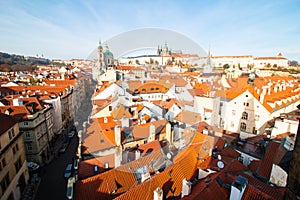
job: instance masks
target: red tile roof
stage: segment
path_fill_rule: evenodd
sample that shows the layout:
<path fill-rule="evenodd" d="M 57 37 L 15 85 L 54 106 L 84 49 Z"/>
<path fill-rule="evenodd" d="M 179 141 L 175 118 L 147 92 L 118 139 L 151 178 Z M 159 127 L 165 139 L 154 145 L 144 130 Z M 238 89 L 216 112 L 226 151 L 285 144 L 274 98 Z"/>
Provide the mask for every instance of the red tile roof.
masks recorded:
<path fill-rule="evenodd" d="M 95 165 L 99 167 L 98 168 L 99 173 L 102 173 L 106 171 L 108 169 L 105 169 L 105 162 L 108 162 L 109 166 L 109 169 L 114 168 L 114 154 L 109 154 L 111 155 L 104 156 L 82 161 L 78 163 L 78 179 L 85 179 L 87 178 L 95 175 L 94 168 Z"/>
<path fill-rule="evenodd" d="M 267 179 L 268 181 L 270 178 L 271 172 L 273 164 L 278 164 L 283 157 L 285 155 L 286 151 L 281 145 L 280 143 L 270 141 L 267 151 L 259 166 L 257 170 L 257 174 L 262 177 Z"/>
<path fill-rule="evenodd" d="M 18 119 L 14 117 L 6 115 L 7 114 L 0 113 L 0 120 L 1 124 L 0 129 L 0 135 L 7 131 L 7 130 L 11 128 L 17 123 L 18 123 Z"/>

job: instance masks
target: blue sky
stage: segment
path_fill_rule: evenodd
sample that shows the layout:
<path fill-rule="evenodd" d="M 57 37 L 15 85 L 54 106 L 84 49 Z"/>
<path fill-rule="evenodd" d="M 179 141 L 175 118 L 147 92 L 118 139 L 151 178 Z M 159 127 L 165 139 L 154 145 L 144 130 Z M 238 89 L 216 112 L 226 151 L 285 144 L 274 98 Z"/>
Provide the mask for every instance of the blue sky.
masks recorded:
<path fill-rule="evenodd" d="M 22 0 L 0 0 L 0 51 L 4 52 L 27 55 L 43 54 L 48 58 L 68 59 L 73 58 L 85 58 L 96 48 L 99 39 L 104 41 L 124 32 L 136 29 L 148 27 L 169 29 L 178 32 L 187 36 L 196 42 L 206 50 L 210 47 L 213 55 L 242 55 L 265 56 L 274 56 L 281 52 L 287 59 L 300 61 L 300 25 L 298 21 L 300 17 L 300 1 L 296 0 L 267 1 L 261 0 L 243 1 L 211 0 L 197 1 L 169 0 L 161 1 L 157 0 L 149 1 L 143 0 L 135 1 L 131 0 L 125 1 L 104 1 L 72 0 L 68 1 L 60 0 L 47 1 L 37 0 L 28 1 Z"/>

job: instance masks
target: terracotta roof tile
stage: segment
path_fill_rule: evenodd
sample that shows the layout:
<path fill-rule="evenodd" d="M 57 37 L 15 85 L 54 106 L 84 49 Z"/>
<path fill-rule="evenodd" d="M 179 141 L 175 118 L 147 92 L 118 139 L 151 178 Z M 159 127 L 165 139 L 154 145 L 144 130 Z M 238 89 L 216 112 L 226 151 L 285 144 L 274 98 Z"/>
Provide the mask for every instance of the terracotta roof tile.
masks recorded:
<path fill-rule="evenodd" d="M 105 169 L 105 162 L 108 162 L 109 166 L 109 169 L 114 168 L 114 154 L 109 155 L 105 156 L 82 161 L 78 163 L 78 177 L 81 181 L 81 179 L 85 179 L 87 178 L 95 175 L 94 168 L 95 164 L 96 166 L 97 164 L 99 173 L 102 173 L 106 171 L 108 169 Z"/>
<path fill-rule="evenodd" d="M 278 164 L 284 155 L 286 151 L 285 150 L 280 144 L 281 143 L 274 142 L 270 142 L 265 155 L 260 165 L 257 170 L 257 174 L 262 177 L 266 178 L 268 181 L 270 177 L 273 164 Z"/>
<path fill-rule="evenodd" d="M 181 111 L 174 119 L 174 120 L 184 123 L 188 124 L 193 125 L 201 121 L 201 116 L 200 114 L 185 110 Z"/>

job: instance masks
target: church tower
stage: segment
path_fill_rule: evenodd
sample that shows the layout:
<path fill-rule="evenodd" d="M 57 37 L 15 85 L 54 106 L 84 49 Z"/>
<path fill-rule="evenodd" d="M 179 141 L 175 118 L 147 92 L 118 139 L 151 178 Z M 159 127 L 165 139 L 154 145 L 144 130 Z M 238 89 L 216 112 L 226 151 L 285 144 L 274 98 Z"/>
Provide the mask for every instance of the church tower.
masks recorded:
<path fill-rule="evenodd" d="M 101 42 L 102 41 L 99 41 L 98 50 L 98 60 L 100 71 L 103 69 L 104 65 L 104 57 L 103 48 Z"/>
<path fill-rule="evenodd" d="M 206 64 L 204 68 L 204 71 L 202 72 L 207 73 L 211 73 L 212 72 L 212 68 L 211 55 L 210 48 L 209 50 L 206 62 Z"/>

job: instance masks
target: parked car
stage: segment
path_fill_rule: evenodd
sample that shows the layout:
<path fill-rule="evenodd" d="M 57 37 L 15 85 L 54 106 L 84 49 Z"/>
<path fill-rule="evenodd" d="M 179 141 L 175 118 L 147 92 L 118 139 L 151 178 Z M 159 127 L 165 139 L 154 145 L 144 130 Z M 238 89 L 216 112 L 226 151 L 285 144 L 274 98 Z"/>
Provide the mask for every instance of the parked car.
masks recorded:
<path fill-rule="evenodd" d="M 77 170 L 78 168 L 78 162 L 77 158 L 74 158 L 73 165 L 74 169 Z"/>
<path fill-rule="evenodd" d="M 31 162 L 27 162 L 27 166 L 30 172 L 31 171 L 37 171 L 35 170 L 39 169 L 39 165 L 37 163 Z"/>
<path fill-rule="evenodd" d="M 72 164 L 68 164 L 66 168 L 64 176 L 65 178 L 69 178 L 71 176 L 72 170 Z"/>
<path fill-rule="evenodd" d="M 70 177 L 68 180 L 67 187 L 67 191 L 66 195 L 67 199 L 71 199 L 69 200 L 73 199 L 73 195 L 74 183 L 76 181 L 75 177 Z"/>
<path fill-rule="evenodd" d="M 68 147 L 68 144 L 64 143 L 59 150 L 59 153 L 64 153 L 65 152 L 67 147 Z"/>

